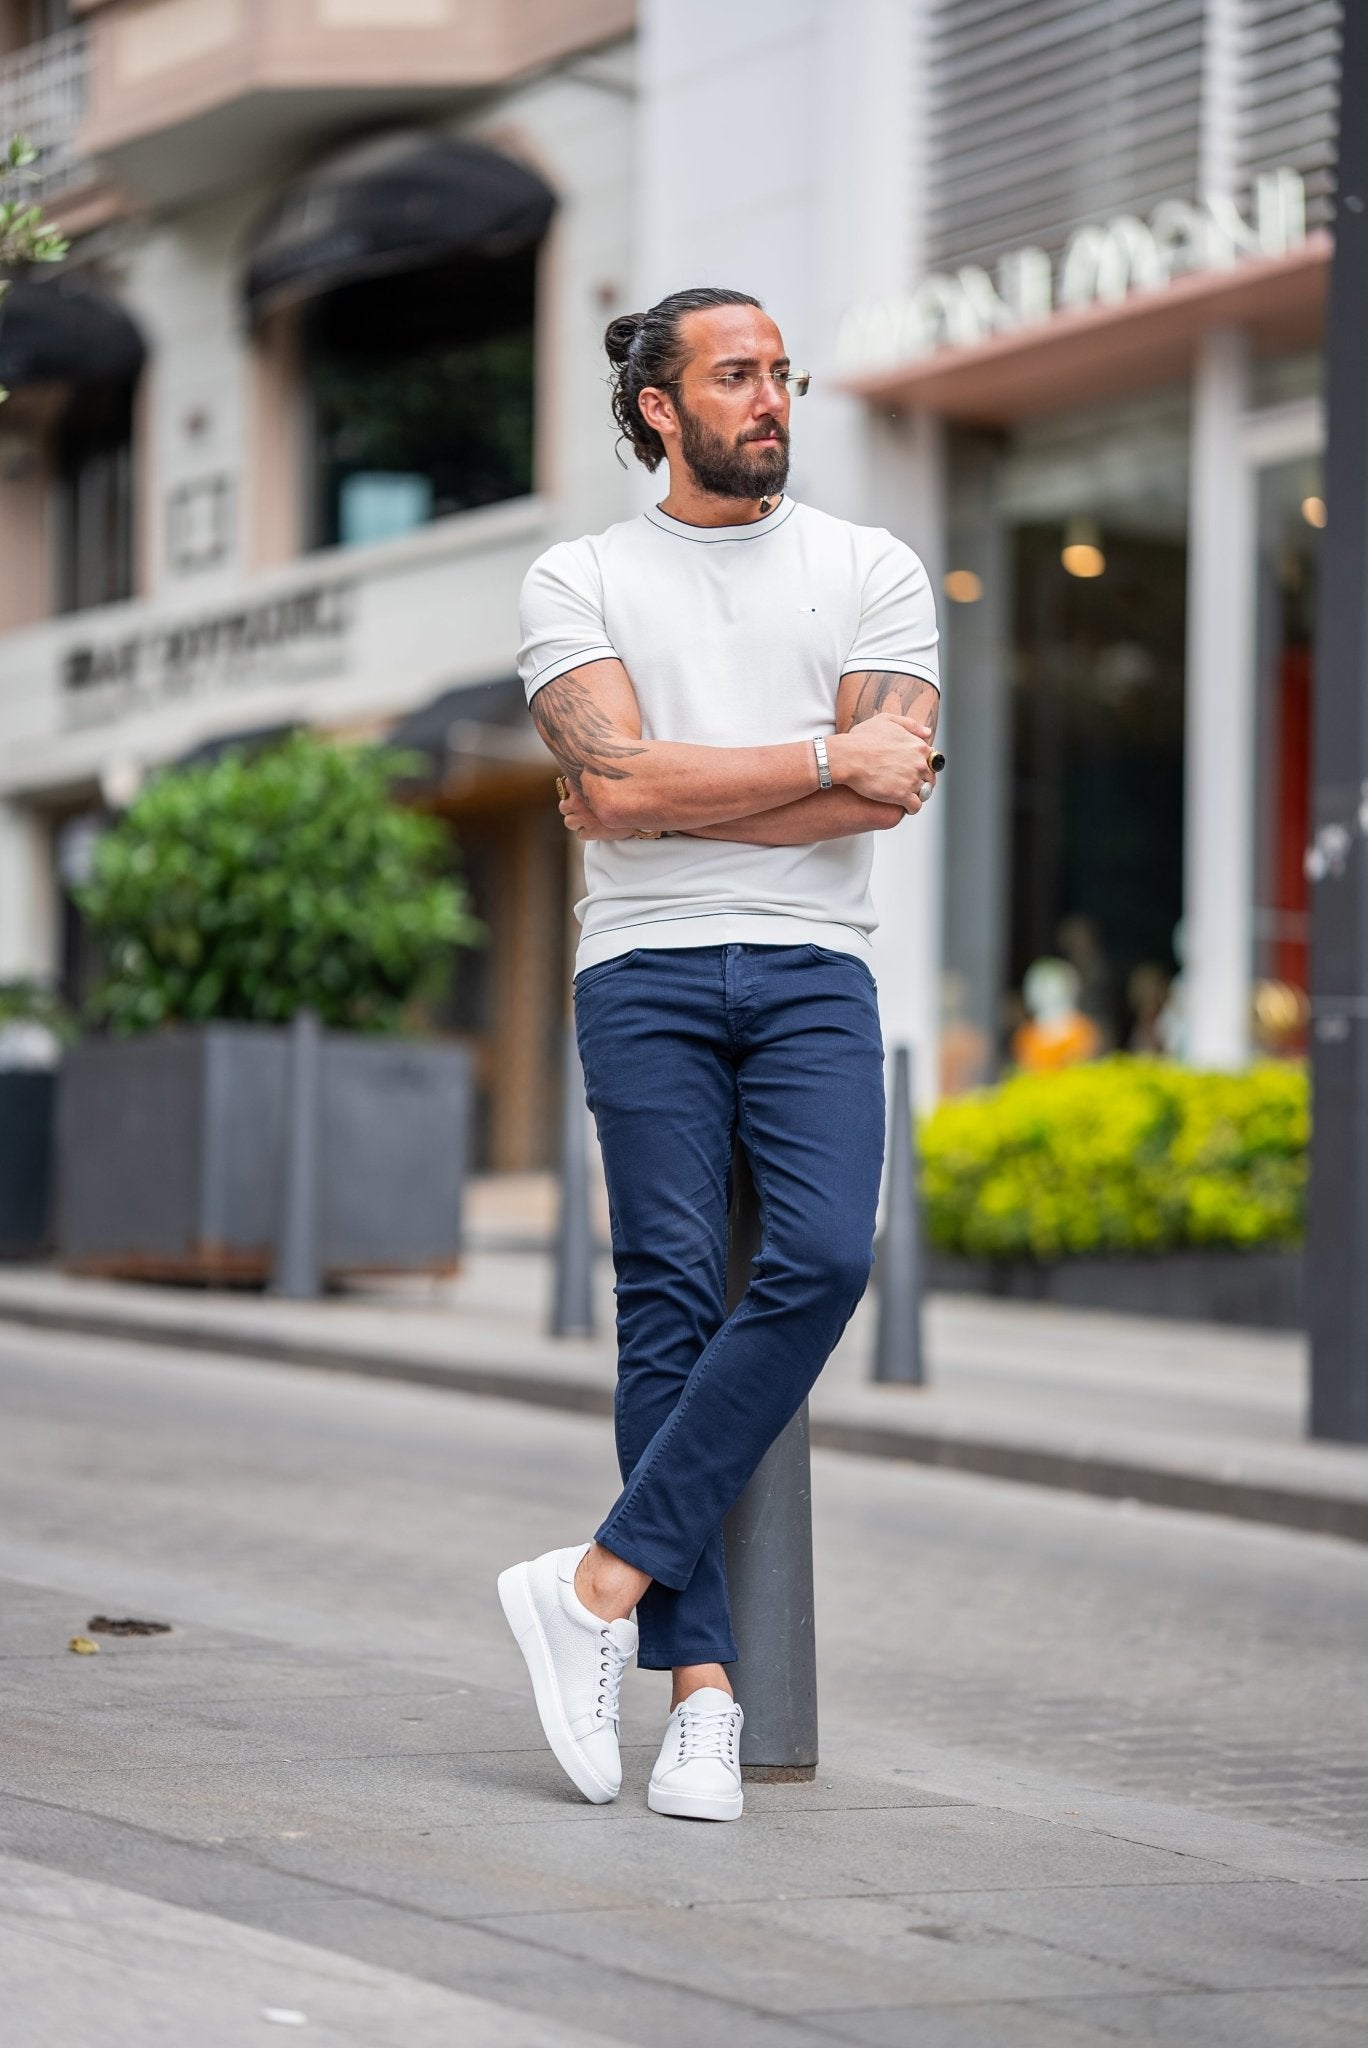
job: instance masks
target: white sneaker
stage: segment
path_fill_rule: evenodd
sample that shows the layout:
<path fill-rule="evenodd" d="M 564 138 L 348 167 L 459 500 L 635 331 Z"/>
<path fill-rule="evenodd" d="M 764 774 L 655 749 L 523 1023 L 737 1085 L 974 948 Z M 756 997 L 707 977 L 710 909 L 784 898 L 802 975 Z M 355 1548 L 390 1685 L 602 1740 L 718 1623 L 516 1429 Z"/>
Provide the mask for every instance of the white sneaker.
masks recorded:
<path fill-rule="evenodd" d="M 575 1571 L 590 1545 L 581 1543 L 507 1568 L 498 1578 L 498 1591 L 503 1610 L 528 1664 L 541 1723 L 555 1757 L 586 1799 L 604 1804 L 617 1796 L 621 1782 L 618 1724 L 620 1675 L 638 1646 L 636 1624 L 627 1620 L 604 1621 L 585 1607 L 574 1591 Z"/>
<path fill-rule="evenodd" d="M 652 1811 L 672 1816 L 724 1821 L 742 1817 L 743 1795 L 738 1745 L 744 1717 L 740 1705 L 723 1689 L 707 1687 L 696 1691 L 671 1713 L 659 1756 L 650 1779 L 647 1804 Z"/>

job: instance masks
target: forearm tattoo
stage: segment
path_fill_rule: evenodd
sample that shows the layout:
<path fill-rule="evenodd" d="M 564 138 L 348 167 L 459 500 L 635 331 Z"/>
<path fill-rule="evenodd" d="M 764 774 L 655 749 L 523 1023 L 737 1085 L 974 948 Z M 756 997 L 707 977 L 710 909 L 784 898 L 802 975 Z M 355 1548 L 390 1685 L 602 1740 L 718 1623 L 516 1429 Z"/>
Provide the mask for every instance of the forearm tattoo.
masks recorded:
<path fill-rule="evenodd" d="M 572 671 L 541 688 L 532 699 L 531 713 L 543 741 L 561 765 L 576 794 L 584 798 L 583 776 L 592 775 L 608 780 L 626 780 L 632 771 L 625 763 L 647 751 L 644 744 L 621 738 L 589 689 Z"/>
<path fill-rule="evenodd" d="M 935 734 L 939 705 L 939 693 L 935 686 L 921 678 L 893 672 L 869 672 L 862 678 L 855 703 L 851 724 L 859 723 L 881 712 L 890 711 L 919 720 Z"/>

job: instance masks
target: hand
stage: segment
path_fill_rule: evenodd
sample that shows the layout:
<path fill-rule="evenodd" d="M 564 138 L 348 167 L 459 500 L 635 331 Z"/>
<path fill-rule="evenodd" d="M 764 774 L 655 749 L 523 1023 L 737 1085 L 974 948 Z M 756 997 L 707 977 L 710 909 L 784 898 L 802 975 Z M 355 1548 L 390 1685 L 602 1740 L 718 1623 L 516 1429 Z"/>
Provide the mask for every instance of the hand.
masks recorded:
<path fill-rule="evenodd" d="M 848 732 L 827 737 L 828 756 L 834 780 L 875 801 L 898 805 L 909 814 L 915 814 L 923 804 L 919 792 L 929 784 L 934 789 L 936 779 L 931 767 L 933 733 L 929 727 L 895 712 L 879 712 L 853 726 Z"/>
<path fill-rule="evenodd" d="M 583 841 L 620 841 L 635 836 L 631 830 L 610 830 L 596 815 L 579 794 L 562 778 L 558 778 L 558 787 L 565 789 L 558 806 L 567 830 Z"/>

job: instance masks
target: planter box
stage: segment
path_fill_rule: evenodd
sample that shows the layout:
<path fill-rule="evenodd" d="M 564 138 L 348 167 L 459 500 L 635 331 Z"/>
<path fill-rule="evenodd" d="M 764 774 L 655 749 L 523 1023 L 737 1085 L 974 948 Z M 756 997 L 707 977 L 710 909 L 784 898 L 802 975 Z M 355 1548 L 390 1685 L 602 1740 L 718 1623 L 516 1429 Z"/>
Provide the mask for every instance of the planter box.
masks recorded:
<path fill-rule="evenodd" d="M 128 1277 L 261 1283 L 272 1274 L 282 1197 L 289 1034 L 284 1027 L 218 1024 L 121 1041 L 88 1041 L 69 1054 L 62 1070 L 57 1112 L 57 1246 L 60 1260 L 72 1269 Z M 470 1117 L 470 1063 L 464 1048 L 332 1032 L 322 1038 L 319 1102 L 320 1242 L 327 1277 L 365 1270 L 451 1272 L 458 1264 Z"/>
<path fill-rule="evenodd" d="M 925 1281 L 930 1289 L 1138 1314 L 1281 1329 L 1302 1328 L 1302 1254 L 1294 1251 L 1250 1251 L 1178 1251 L 1159 1255 L 1078 1257 L 1056 1261 L 978 1260 L 928 1252 Z"/>
<path fill-rule="evenodd" d="M 7 1069 L 0 1072 L 0 1258 L 37 1258 L 50 1248 L 51 1232 L 53 1113 L 56 1077 L 51 1070 Z"/>

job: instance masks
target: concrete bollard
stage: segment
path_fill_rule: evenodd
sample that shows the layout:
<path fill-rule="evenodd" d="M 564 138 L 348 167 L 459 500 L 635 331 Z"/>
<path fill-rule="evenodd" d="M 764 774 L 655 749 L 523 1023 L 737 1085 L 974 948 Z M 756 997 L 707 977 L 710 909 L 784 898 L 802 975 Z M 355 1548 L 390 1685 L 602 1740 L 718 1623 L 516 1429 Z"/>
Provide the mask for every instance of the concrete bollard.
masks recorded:
<path fill-rule="evenodd" d="M 911 1052 L 901 1045 L 894 1053 L 894 1074 L 889 1134 L 886 1207 L 876 1266 L 878 1305 L 873 1377 L 878 1381 L 915 1385 L 925 1384 L 924 1354 L 922 1338 L 922 1254 L 915 1143 L 912 1122 Z"/>
<path fill-rule="evenodd" d="M 729 1673 L 746 1715 L 740 1744 L 743 1777 L 769 1782 L 805 1782 L 814 1778 L 818 1757 L 818 1718 L 814 1612 L 809 1424 L 806 1402 L 768 1452 L 725 1523 L 727 1576 L 739 1659 Z M 748 1163 L 739 1143 L 733 1154 L 733 1193 L 729 1233 L 727 1306 L 729 1314 L 744 1293 L 761 1236 L 759 1205 Z"/>
<path fill-rule="evenodd" d="M 574 1025 L 569 1022 L 564 1032 L 559 1222 L 556 1242 L 553 1299 L 549 1331 L 553 1337 L 593 1336 L 595 1327 L 593 1300 L 594 1251 L 589 1189 L 589 1168 L 584 1081 Z"/>
<path fill-rule="evenodd" d="M 271 1292 L 286 1299 L 316 1299 L 323 1288 L 321 1232 L 319 1150 L 322 1032 L 318 1014 L 308 1007 L 297 1010 L 291 1024 L 286 1064 L 286 1090 L 282 1133 L 280 1203 Z"/>

